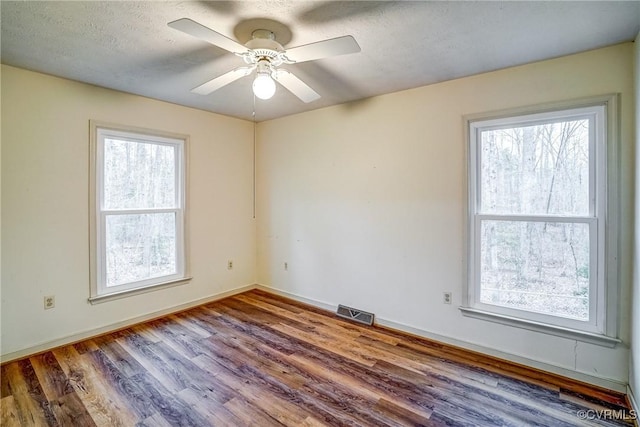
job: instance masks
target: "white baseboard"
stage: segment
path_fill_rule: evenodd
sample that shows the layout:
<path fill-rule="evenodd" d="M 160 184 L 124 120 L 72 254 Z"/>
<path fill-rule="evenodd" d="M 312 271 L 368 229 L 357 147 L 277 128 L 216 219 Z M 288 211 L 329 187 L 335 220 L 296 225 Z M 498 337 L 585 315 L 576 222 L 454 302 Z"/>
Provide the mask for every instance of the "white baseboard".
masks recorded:
<path fill-rule="evenodd" d="M 627 386 L 626 393 L 628 400 L 629 403 L 631 407 L 630 409 L 634 411 L 634 414 L 636 414 L 636 416 L 640 416 L 640 412 L 632 390 L 628 384 Z M 634 425 L 638 427 L 638 422 L 636 418 L 634 421 Z"/>
<path fill-rule="evenodd" d="M 572 370 L 559 366 L 516 355 L 465 341 L 441 335 L 392 321 L 376 318 L 376 324 L 396 329 L 454 346 L 477 352 L 509 361 L 576 380 L 619 392 L 625 393 L 627 388 L 627 384 L 611 379 L 592 375 Z"/>
<path fill-rule="evenodd" d="M 176 306 L 135 317 L 108 325 L 46 342 L 14 352 L 0 355 L 0 362 L 4 363 L 36 354 L 61 346 L 73 343 L 140 323 L 221 299 L 254 289 L 259 289 L 320 308 L 331 311 L 337 310 L 337 305 L 305 297 L 289 292 L 259 284 L 250 284 Z M 562 367 L 496 350 L 490 348 L 437 334 L 396 322 L 376 317 L 376 324 L 388 327 L 444 343 L 485 354 L 563 376 L 623 393 L 627 393 L 634 410 L 638 409 L 630 389 L 627 384 L 617 381 L 567 369 Z"/>
<path fill-rule="evenodd" d="M 375 324 L 391 328 L 465 349 L 477 352 L 562 376 L 622 393 L 627 393 L 629 385 L 615 380 L 568 369 L 563 367 L 497 350 L 465 341 L 441 335 L 393 321 L 375 316 Z M 332 311 L 337 310 L 337 305 L 304 297 L 296 294 L 259 284 L 255 288 L 286 297 L 321 308 Z"/>
<path fill-rule="evenodd" d="M 135 317 L 94 329 L 87 330 L 82 332 L 45 342 L 20 350 L 2 355 L 0 355 L 0 362 L 3 363 L 44 352 L 60 346 L 66 345 L 84 340 L 93 337 L 121 329 L 150 320 L 218 300 L 256 288 L 256 285 L 250 284 L 203 298 L 195 300 L 165 309 Z"/>
<path fill-rule="evenodd" d="M 304 303 L 323 309 L 330 311 L 337 311 L 337 305 L 335 305 L 317 300 L 309 298 L 307 298 L 297 294 L 281 290 L 260 284 L 256 284 L 255 288 L 263 291 L 295 300 Z"/>

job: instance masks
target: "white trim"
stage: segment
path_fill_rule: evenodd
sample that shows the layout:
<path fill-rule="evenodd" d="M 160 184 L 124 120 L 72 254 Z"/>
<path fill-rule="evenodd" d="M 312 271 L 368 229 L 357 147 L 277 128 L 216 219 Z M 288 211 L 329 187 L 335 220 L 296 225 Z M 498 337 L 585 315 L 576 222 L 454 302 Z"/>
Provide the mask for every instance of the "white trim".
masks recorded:
<path fill-rule="evenodd" d="M 571 101 L 465 116 L 463 120 L 466 139 L 465 149 L 467 170 L 467 218 L 465 233 L 466 256 L 464 262 L 466 275 L 463 288 L 463 314 L 490 320 L 485 315 L 487 311 L 496 312 L 500 323 L 523 327 L 521 320 L 532 323 L 557 324 L 560 330 L 584 330 L 587 334 L 578 334 L 573 338 L 581 340 L 580 336 L 585 336 L 587 342 L 592 342 L 591 336 L 605 337 L 600 341 L 608 345 L 617 342 L 618 288 L 617 274 L 619 267 L 618 248 L 620 231 L 618 226 L 620 213 L 618 181 L 619 169 L 618 149 L 619 143 L 618 134 L 619 118 L 617 114 L 619 99 L 617 93 Z M 481 211 L 480 192 L 478 188 L 480 158 L 481 152 L 476 145 L 480 130 L 498 128 L 539 122 L 546 120 L 565 120 L 577 116 L 590 119 L 590 150 L 595 154 L 590 156 L 590 191 L 589 216 L 566 216 L 562 218 L 551 215 L 510 215 L 490 214 Z M 524 311 L 480 304 L 478 296 L 480 261 L 479 257 L 480 231 L 480 220 L 536 221 L 589 223 L 591 271 L 589 290 L 591 297 L 589 303 L 590 320 L 586 322 Z M 532 328 L 541 332 L 550 332 L 549 328 Z M 597 178 L 599 182 L 593 182 L 594 171 Z M 607 145 L 594 146 L 602 141 Z"/>
<path fill-rule="evenodd" d="M 94 303 L 100 300 L 110 300 L 136 294 L 135 290 L 149 291 L 150 286 L 160 289 L 177 284 L 178 282 L 185 283 L 190 279 L 190 269 L 188 252 L 188 186 L 189 182 L 188 171 L 190 137 L 186 135 L 90 120 L 90 186 L 89 190 L 90 212 L 89 252 L 90 287 L 89 300 Z M 102 165 L 98 160 L 104 157 L 102 140 L 108 137 L 123 138 L 129 141 L 171 146 L 175 149 L 175 206 L 170 208 L 152 209 L 121 209 L 107 210 L 103 209 Z M 176 247 L 176 270 L 174 274 L 148 278 L 138 281 L 119 284 L 115 286 L 106 287 L 106 274 L 103 270 L 104 256 L 102 239 L 105 234 L 106 218 L 113 215 L 144 214 L 173 213 L 175 217 Z M 114 298 L 101 298 L 112 294 Z"/>
<path fill-rule="evenodd" d="M 618 254 L 622 253 L 620 245 L 622 240 L 620 237 L 621 233 L 620 220 L 622 214 L 620 192 L 620 184 L 622 180 L 622 168 L 620 164 L 620 148 L 621 142 L 620 133 L 621 125 L 620 104 L 621 100 L 618 94 L 610 95 L 603 101 L 606 105 L 606 119 L 607 157 L 606 161 L 607 171 L 607 194 L 608 198 L 605 209 L 605 222 L 607 229 L 605 247 L 605 268 L 603 273 L 608 284 L 603 302 L 606 306 L 605 333 L 609 336 L 618 336 L 618 308 L 619 289 L 621 285 L 618 280 L 618 273 L 621 268 L 621 260 Z"/>
<path fill-rule="evenodd" d="M 622 393 L 626 391 L 627 384 L 613 379 L 598 376 L 565 368 L 560 366 L 497 350 L 471 342 L 445 336 L 412 326 L 375 316 L 375 324 L 391 328 L 458 347 L 509 361 L 569 378 Z M 258 283 L 255 288 L 271 293 L 285 297 L 320 308 L 336 312 L 337 305 L 301 296 L 297 294 L 263 285 Z"/>
<path fill-rule="evenodd" d="M 256 284 L 256 289 L 262 290 L 266 292 L 285 297 L 304 303 L 326 310 L 336 312 L 338 305 L 325 302 L 310 298 L 304 297 L 298 294 L 293 293 L 286 291 L 279 290 L 279 289 L 260 284 Z"/>
<path fill-rule="evenodd" d="M 88 298 L 88 301 L 93 305 L 127 297 L 137 295 L 171 287 L 187 284 L 192 280 L 192 277 L 186 277 L 159 283 L 153 283 L 145 286 L 141 286 L 116 292 L 95 296 Z"/>
<path fill-rule="evenodd" d="M 532 105 L 493 111 L 491 112 L 470 114 L 463 116 L 463 123 L 467 128 L 466 123 L 472 121 L 506 118 L 514 116 L 519 116 L 531 114 L 532 112 L 539 113 L 593 106 L 598 106 L 606 104 L 608 109 L 612 107 L 617 108 L 619 101 L 619 94 L 615 93 L 611 93 L 598 96 L 588 97 L 565 101 L 547 103 L 538 105 Z M 612 117 L 608 115 L 608 119 Z"/>
<path fill-rule="evenodd" d="M 631 409 L 636 417 L 640 416 L 640 408 L 639 408 L 630 385 L 627 385 L 626 390 L 626 395 L 631 408 L 628 409 Z M 638 420 L 639 419 L 635 418 L 633 420 L 634 426 L 638 427 Z"/>
<path fill-rule="evenodd" d="M 222 299 L 257 288 L 255 284 L 249 284 L 206 297 L 149 313 L 106 325 L 101 327 L 89 329 L 59 338 L 41 343 L 33 346 L 9 353 L 0 356 L 0 362 L 4 364 L 11 361 L 44 352 L 54 348 L 85 340 L 94 337 L 148 321 L 160 317 L 168 315 Z"/>
<path fill-rule="evenodd" d="M 250 284 L 165 309 L 134 317 L 122 321 L 48 341 L 17 351 L 0 355 L 0 362 L 4 363 L 30 356 L 62 346 L 67 345 L 148 321 L 157 318 L 219 300 L 255 289 L 282 296 L 323 309 L 330 311 L 336 311 L 338 305 L 301 296 L 296 294 L 260 284 Z M 467 341 L 452 338 L 394 321 L 375 317 L 375 324 L 388 327 L 465 349 L 479 352 L 484 354 L 552 373 L 626 394 L 630 397 L 632 404 L 636 410 L 638 408 L 627 384 L 616 380 L 576 371 L 552 364 L 493 349 Z"/>
<path fill-rule="evenodd" d="M 594 385 L 615 391 L 623 393 L 625 392 L 627 384 L 617 380 L 581 372 L 569 369 L 553 364 L 539 361 L 515 354 L 493 349 L 482 345 L 441 335 L 404 324 L 380 318 L 376 318 L 376 324 L 389 327 L 454 346 L 488 355 L 523 365 Z"/>
<path fill-rule="evenodd" d="M 489 321 L 506 325 L 562 337 L 570 339 L 577 340 L 606 347 L 613 348 L 623 341 L 619 339 L 610 337 L 600 334 L 553 325 L 498 313 L 466 307 L 458 307 L 464 316 Z"/>
<path fill-rule="evenodd" d="M 573 216 L 567 215 L 563 216 L 545 215 L 531 215 L 499 214 L 489 214 L 477 213 L 476 218 L 477 216 L 480 220 L 491 221 L 512 221 L 535 222 L 571 223 L 578 223 L 595 224 L 597 218 L 585 216 Z"/>

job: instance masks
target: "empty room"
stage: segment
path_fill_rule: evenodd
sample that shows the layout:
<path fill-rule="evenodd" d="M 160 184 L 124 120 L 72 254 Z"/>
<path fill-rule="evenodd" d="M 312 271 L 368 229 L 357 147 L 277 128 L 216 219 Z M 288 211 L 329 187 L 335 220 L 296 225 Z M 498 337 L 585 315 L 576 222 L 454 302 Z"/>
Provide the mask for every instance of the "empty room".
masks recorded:
<path fill-rule="evenodd" d="M 0 426 L 637 426 L 640 387 L 640 149 L 640 1 L 255 1 L 0 1 L 0 301 Z"/>

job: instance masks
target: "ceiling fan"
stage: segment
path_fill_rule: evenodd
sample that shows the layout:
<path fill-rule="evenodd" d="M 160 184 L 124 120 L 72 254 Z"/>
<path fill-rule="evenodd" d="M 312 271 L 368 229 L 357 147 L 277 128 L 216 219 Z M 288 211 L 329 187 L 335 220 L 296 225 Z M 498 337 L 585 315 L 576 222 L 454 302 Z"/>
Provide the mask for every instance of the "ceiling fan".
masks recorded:
<path fill-rule="evenodd" d="M 304 102 L 308 103 L 320 98 L 319 94 L 287 69 L 278 67 L 283 64 L 293 64 L 346 54 L 360 52 L 360 47 L 354 38 L 350 35 L 326 40 L 286 49 L 275 40 L 274 32 L 263 29 L 258 29 L 252 32 L 252 39 L 243 45 L 219 33 L 188 18 L 184 18 L 168 23 L 170 27 L 229 51 L 242 58 L 247 65 L 238 67 L 226 73 L 212 79 L 195 88 L 190 92 L 207 95 L 243 77 L 251 75 L 255 69 L 256 73 L 252 88 L 255 96 L 261 99 L 269 99 L 274 95 L 276 88 L 275 80 Z"/>

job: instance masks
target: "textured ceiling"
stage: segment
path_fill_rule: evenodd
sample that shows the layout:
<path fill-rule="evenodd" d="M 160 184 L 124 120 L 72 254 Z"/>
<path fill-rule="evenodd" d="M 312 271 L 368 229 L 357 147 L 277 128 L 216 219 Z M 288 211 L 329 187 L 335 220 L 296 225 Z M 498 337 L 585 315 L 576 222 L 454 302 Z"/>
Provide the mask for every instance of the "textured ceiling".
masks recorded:
<path fill-rule="evenodd" d="M 252 30 L 267 25 L 287 48 L 344 35 L 353 35 L 363 50 L 359 53 L 286 66 L 323 97 L 306 105 L 280 86 L 271 101 L 256 100 L 256 117 L 259 121 L 401 90 L 633 40 L 640 29 L 640 1 L 464 2 L 367 2 L 243 1 L 242 2 L 183 1 L 179 2 L 80 1 L 58 2 L 0 2 L 2 63 L 236 117 L 251 119 L 253 106 L 250 77 L 243 78 L 207 96 L 189 93 L 191 89 L 242 64 L 241 59 L 223 50 L 168 27 L 168 22 L 187 17 L 243 43 L 247 41 Z"/>

